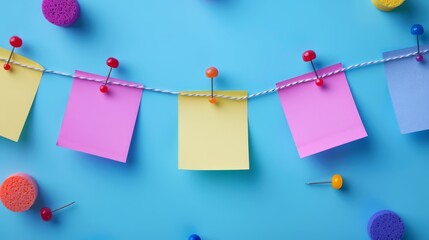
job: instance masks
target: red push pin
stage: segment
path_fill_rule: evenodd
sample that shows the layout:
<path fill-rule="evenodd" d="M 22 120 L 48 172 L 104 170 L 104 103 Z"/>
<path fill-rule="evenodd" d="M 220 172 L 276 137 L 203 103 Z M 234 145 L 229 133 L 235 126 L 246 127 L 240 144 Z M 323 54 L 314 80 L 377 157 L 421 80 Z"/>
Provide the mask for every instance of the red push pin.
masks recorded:
<path fill-rule="evenodd" d="M 12 47 L 13 47 L 12 49 L 9 57 L 7 63 L 6 62 L 3 66 L 4 70 L 10 70 L 11 68 L 10 64 L 9 64 L 15 49 L 16 48 L 20 48 L 22 45 L 23 44 L 22 39 L 17 36 L 12 36 L 9 41 Z"/>
<path fill-rule="evenodd" d="M 43 207 L 40 211 L 41 219 L 42 217 L 43 221 L 50 221 L 52 218 L 53 213 L 57 211 L 61 210 L 74 204 L 76 202 L 72 202 L 68 204 L 56 209 L 52 211 L 49 207 Z"/>
<path fill-rule="evenodd" d="M 307 62 L 311 62 L 311 64 L 317 78 L 315 82 L 316 85 L 320 87 L 323 86 L 323 79 L 319 77 L 315 67 L 313 61 L 316 57 L 316 53 L 312 50 L 308 50 L 304 52 L 302 56 L 304 61 Z"/>
<path fill-rule="evenodd" d="M 217 103 L 217 99 L 214 96 L 214 77 L 215 79 L 218 75 L 218 69 L 214 67 L 209 67 L 206 71 L 206 76 L 211 79 L 211 97 L 209 98 L 209 102 L 213 104 L 215 104 Z"/>
<path fill-rule="evenodd" d="M 108 89 L 107 84 L 111 74 L 113 68 L 117 68 L 119 66 L 119 62 L 116 58 L 110 57 L 109 57 L 106 62 L 106 64 L 110 67 L 110 71 L 109 71 L 108 75 L 104 84 L 100 86 L 100 92 L 105 93 L 109 92 L 108 91 Z"/>

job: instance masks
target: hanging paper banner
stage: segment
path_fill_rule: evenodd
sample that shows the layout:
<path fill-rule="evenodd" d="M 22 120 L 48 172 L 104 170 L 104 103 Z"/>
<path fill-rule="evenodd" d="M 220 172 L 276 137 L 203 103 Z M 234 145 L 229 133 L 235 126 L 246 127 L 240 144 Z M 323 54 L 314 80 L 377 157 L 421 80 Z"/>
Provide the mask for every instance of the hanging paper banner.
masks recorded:
<path fill-rule="evenodd" d="M 429 66 L 427 60 L 420 62 L 416 61 L 416 57 L 409 57 L 395 61 L 392 61 L 385 63 L 385 71 L 390 95 L 400 130 L 401 133 L 405 134 L 429 129 L 429 103 L 428 99 L 429 95 Z M 416 47 L 383 53 L 383 57 L 387 58 L 407 54 L 416 50 Z M 426 48 L 429 46 L 423 46 Z"/>
<path fill-rule="evenodd" d="M 321 87 L 316 86 L 313 81 L 295 85 L 278 91 L 283 109 L 295 142 L 299 155 L 301 158 L 321 152 L 358 139 L 365 138 L 367 134 L 363 125 L 351 93 L 345 74 L 343 72 L 323 78 L 324 85 Z M 277 83 L 277 87 L 300 80 L 315 77 L 315 72 L 310 73 Z M 319 76 L 342 68 L 342 64 L 336 64 L 329 67 L 318 70 Z"/>
<path fill-rule="evenodd" d="M 42 71 L 36 71 L 16 65 L 13 65 L 9 71 L 2 69 L 0 71 L 0 136 L 18 142 L 38 89 L 42 75 Z M 14 53 L 12 60 L 22 63 L 30 67 L 38 68 L 43 70 L 42 66 L 35 62 L 18 54 Z M 9 58 L 10 51 L 0 48 L 0 58 L 6 59 Z"/>
<path fill-rule="evenodd" d="M 178 96 L 178 107 L 179 169 L 196 170 L 249 170 L 248 131 L 248 121 L 247 100 L 235 101 L 221 98 L 217 98 L 217 104 L 210 104 L 207 97 L 196 97 Z M 247 95 L 247 91 L 215 91 L 215 94 L 242 97 Z M 189 92 L 187 93 L 208 94 L 210 92 Z"/>
<path fill-rule="evenodd" d="M 74 78 L 70 95 L 58 140 L 57 145 L 63 147 L 82 152 L 125 163 L 126 161 L 142 96 L 143 89 L 141 89 L 108 84 L 109 90 L 107 93 L 101 93 L 99 89 L 102 83 Z M 89 78 L 102 79 L 105 77 L 84 72 L 76 71 L 75 75 Z M 111 78 L 110 81 L 128 84 L 133 84 L 120 80 Z"/>

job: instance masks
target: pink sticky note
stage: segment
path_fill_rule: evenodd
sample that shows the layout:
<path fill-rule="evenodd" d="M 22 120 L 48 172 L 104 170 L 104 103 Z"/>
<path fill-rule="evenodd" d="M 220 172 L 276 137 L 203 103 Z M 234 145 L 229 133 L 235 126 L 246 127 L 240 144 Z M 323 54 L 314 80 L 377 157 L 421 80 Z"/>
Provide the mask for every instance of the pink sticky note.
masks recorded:
<path fill-rule="evenodd" d="M 63 147 L 125 163 L 127 159 L 130 144 L 139 108 L 143 90 L 140 89 L 108 84 L 109 92 L 104 94 L 99 91 L 100 83 L 91 81 L 76 79 L 76 77 L 73 81 L 71 92 L 57 143 L 57 145 Z M 75 71 L 75 75 L 98 79 L 105 79 L 105 76 L 96 75 L 79 71 Z M 109 81 L 132 84 L 131 83 L 111 78 Z"/>
<path fill-rule="evenodd" d="M 363 125 L 351 93 L 349 87 L 346 77 L 344 73 L 338 74 L 323 78 L 324 82 L 324 87 L 319 87 L 312 81 L 283 89 L 278 92 L 280 97 L 281 103 L 297 148 L 301 158 L 368 136 Z M 300 80 L 315 77 L 314 71 L 307 74 L 277 83 L 277 87 Z M 323 69 L 318 70 L 319 76 L 342 68 L 342 64 L 339 63 Z"/>

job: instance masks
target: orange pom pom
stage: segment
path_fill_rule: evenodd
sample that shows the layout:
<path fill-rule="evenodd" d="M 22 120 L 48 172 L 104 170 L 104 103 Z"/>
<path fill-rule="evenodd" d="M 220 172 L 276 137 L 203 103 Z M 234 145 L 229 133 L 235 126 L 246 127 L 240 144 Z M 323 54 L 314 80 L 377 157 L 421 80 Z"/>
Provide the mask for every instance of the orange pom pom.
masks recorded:
<path fill-rule="evenodd" d="M 22 212 L 28 210 L 34 203 L 37 197 L 38 193 L 38 189 L 37 184 L 34 179 L 30 176 L 26 174 L 21 173 L 17 173 L 9 177 L 5 180 L 1 186 L 0 191 L 0 197 L 3 204 L 6 208 L 14 212 Z"/>

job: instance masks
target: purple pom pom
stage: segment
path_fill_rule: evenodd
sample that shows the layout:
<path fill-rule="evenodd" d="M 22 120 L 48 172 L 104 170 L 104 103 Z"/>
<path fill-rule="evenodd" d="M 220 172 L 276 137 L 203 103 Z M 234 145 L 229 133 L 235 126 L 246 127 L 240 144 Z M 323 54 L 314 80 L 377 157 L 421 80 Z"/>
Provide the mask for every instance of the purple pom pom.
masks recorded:
<path fill-rule="evenodd" d="M 401 240 L 404 234 L 404 225 L 401 219 L 398 215 L 393 212 L 387 210 L 383 210 L 376 213 L 372 216 L 368 223 L 368 232 L 372 240 Z"/>
<path fill-rule="evenodd" d="M 43 14 L 48 21 L 58 26 L 66 27 L 71 25 L 79 18 L 80 14 L 80 8 L 77 0 L 43 0 L 42 4 L 42 8 Z"/>

